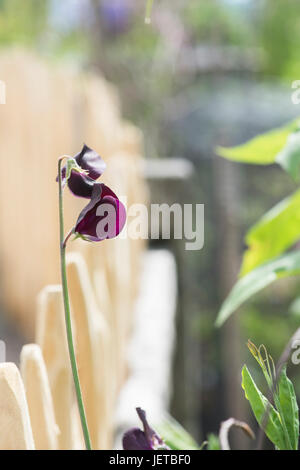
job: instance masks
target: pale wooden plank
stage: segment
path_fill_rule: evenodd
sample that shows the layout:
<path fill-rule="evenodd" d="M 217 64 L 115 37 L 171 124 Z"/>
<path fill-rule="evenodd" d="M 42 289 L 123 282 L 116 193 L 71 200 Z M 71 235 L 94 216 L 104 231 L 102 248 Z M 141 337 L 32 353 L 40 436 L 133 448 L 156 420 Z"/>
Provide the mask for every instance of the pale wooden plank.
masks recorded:
<path fill-rule="evenodd" d="M 2 363 L 0 366 L 0 401 L 1 405 L 0 410 L 0 450 L 34 450 L 34 442 L 33 437 L 23 383 L 18 369 L 14 363 Z"/>
<path fill-rule="evenodd" d="M 111 420 L 109 419 L 110 411 L 110 398 L 111 392 L 109 388 L 110 381 L 109 340 L 109 331 L 104 317 L 98 308 L 85 261 L 82 255 L 78 253 L 70 253 L 67 257 L 67 267 L 68 283 L 73 317 L 76 342 L 76 351 L 80 380 L 92 444 L 95 449 L 103 449 L 110 445 Z"/>
<path fill-rule="evenodd" d="M 47 369 L 54 406 L 55 416 L 60 432 L 58 439 L 60 449 L 79 449 L 83 448 L 82 434 L 79 425 L 78 419 L 74 412 L 78 409 L 74 406 L 75 400 L 72 376 L 69 359 L 65 328 L 62 292 L 61 286 L 57 285 L 47 286 L 39 295 L 38 302 L 36 342 L 40 345 Z"/>
<path fill-rule="evenodd" d="M 58 450 L 58 436 L 59 430 L 55 420 L 54 409 L 52 397 L 47 373 L 40 346 L 33 344 L 27 344 L 22 349 L 20 359 L 20 363 L 21 373 L 25 388 L 31 423 L 35 444 L 37 450 Z"/>

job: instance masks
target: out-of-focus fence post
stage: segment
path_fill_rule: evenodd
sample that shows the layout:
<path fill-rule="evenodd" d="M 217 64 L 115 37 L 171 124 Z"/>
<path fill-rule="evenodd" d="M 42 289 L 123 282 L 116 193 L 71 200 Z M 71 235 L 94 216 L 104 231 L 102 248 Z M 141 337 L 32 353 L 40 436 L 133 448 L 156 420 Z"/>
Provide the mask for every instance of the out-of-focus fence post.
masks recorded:
<path fill-rule="evenodd" d="M 32 430 L 34 438 L 36 450 L 54 450 L 58 449 L 57 435 L 59 431 L 55 421 L 54 408 L 46 369 L 41 350 L 39 346 L 35 344 L 30 344 L 23 347 L 21 354 L 21 372 L 25 388 Z"/>
<path fill-rule="evenodd" d="M 48 286 L 39 294 L 38 303 L 36 341 L 40 345 L 48 374 L 53 401 L 56 421 L 60 431 L 58 438 L 58 445 L 59 449 L 64 450 L 82 447 L 82 438 L 80 432 L 79 423 L 73 411 L 75 402 L 73 391 L 72 373 L 69 364 L 68 349 L 64 321 L 64 315 L 62 293 L 61 285 L 55 286 Z"/>
<path fill-rule="evenodd" d="M 34 450 L 34 442 L 31 428 L 29 415 L 24 388 L 20 374 L 15 364 L 11 363 L 4 363 L 0 365 L 0 401 L 1 405 L 0 414 L 0 450 Z"/>
<path fill-rule="evenodd" d="M 98 449 L 108 448 L 111 443 L 111 427 L 108 417 L 110 400 L 113 392 L 110 388 L 112 382 L 110 379 L 112 374 L 109 351 L 109 331 L 104 317 L 98 308 L 84 259 L 79 253 L 70 253 L 67 257 L 67 268 L 68 282 L 74 329 L 75 345 L 80 380 L 87 417 L 93 448 Z"/>

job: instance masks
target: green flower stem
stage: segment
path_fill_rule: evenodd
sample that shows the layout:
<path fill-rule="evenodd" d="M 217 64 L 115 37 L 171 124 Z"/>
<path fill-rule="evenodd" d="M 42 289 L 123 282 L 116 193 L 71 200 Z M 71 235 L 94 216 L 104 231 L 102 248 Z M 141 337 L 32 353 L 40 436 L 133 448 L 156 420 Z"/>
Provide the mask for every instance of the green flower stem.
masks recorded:
<path fill-rule="evenodd" d="M 74 233 L 74 228 L 72 228 L 65 238 L 63 242 L 63 247 L 66 248 L 67 243 L 70 238 Z"/>
<path fill-rule="evenodd" d="M 146 8 L 145 23 L 149 24 L 150 22 L 151 24 L 151 15 L 153 3 L 153 0 L 147 0 Z"/>
<path fill-rule="evenodd" d="M 73 340 L 71 319 L 69 297 L 67 280 L 66 269 L 66 244 L 73 231 L 71 231 L 65 239 L 64 234 L 64 222 L 63 199 L 62 177 L 61 170 L 62 162 L 65 157 L 59 159 L 58 167 L 59 189 L 59 209 L 60 231 L 60 246 L 61 268 L 62 287 L 64 304 L 66 328 L 70 360 L 74 382 L 78 406 L 81 421 L 82 429 L 86 447 L 86 450 L 91 450 L 91 444 L 84 406 L 81 390 L 75 353 Z"/>

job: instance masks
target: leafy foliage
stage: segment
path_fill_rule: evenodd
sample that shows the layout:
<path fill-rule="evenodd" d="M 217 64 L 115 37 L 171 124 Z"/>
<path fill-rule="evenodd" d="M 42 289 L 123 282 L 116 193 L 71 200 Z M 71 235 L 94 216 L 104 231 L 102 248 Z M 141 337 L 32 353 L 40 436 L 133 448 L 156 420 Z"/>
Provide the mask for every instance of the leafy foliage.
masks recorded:
<path fill-rule="evenodd" d="M 282 371 L 279 382 L 277 396 L 278 394 L 278 404 L 279 402 L 283 422 L 286 428 L 288 434 L 291 447 L 294 451 L 298 449 L 299 430 L 299 419 L 298 406 L 295 393 L 294 388 L 292 383 L 287 376 L 285 367 Z"/>
<path fill-rule="evenodd" d="M 219 437 L 212 433 L 208 435 L 207 446 L 207 450 L 221 450 L 219 439 Z"/>
<path fill-rule="evenodd" d="M 216 150 L 218 155 L 234 161 L 245 163 L 253 164 L 268 165 L 276 162 L 276 157 L 284 148 L 287 143 L 288 137 L 299 128 L 299 120 L 297 119 L 282 127 L 270 131 L 264 134 L 258 136 L 250 140 L 246 143 L 232 148 L 218 147 Z"/>
<path fill-rule="evenodd" d="M 20 2 L 17 0 L 2 0 L 0 4 L 0 44 L 10 44 L 14 42 L 18 43 L 33 44 L 45 30 L 47 25 L 47 18 L 49 6 L 49 1 L 37 2 L 34 0 L 28 0 L 25 2 Z"/>
<path fill-rule="evenodd" d="M 242 386 L 245 392 L 245 396 L 250 403 L 251 407 L 256 419 L 261 426 L 263 425 L 264 417 L 269 413 L 268 419 L 266 419 L 265 432 L 268 437 L 278 449 L 284 449 L 285 445 L 283 437 L 283 431 L 279 413 L 276 410 L 259 390 L 246 366 L 244 366 L 242 370 Z"/>
<path fill-rule="evenodd" d="M 173 418 L 169 416 L 169 417 L 163 420 L 156 428 L 159 433 L 163 438 L 164 442 L 173 450 L 199 450 L 200 448 L 199 446 L 190 434 Z"/>
<path fill-rule="evenodd" d="M 260 4 L 262 7 L 261 15 L 264 19 L 261 24 L 260 33 L 258 40 L 260 44 L 266 52 L 266 56 L 264 62 L 264 69 L 265 73 L 271 76 L 277 75 L 291 80 L 296 76 L 299 69 L 299 55 L 297 50 L 297 46 L 299 39 L 299 24 L 300 4 L 295 0 L 276 0 L 276 3 L 272 0 L 266 0 Z M 284 21 L 281 20 L 284 16 Z"/>
<path fill-rule="evenodd" d="M 238 281 L 235 285 L 222 305 L 217 318 L 216 325 L 220 326 L 228 319 L 233 312 L 252 296 L 278 279 L 283 277 L 296 275 L 300 274 L 300 251 L 289 253 L 274 259 L 253 270 Z"/>
<path fill-rule="evenodd" d="M 258 423 L 262 428 L 267 436 L 277 449 L 282 450 L 297 450 L 299 437 L 299 415 L 295 392 L 292 382 L 288 378 L 286 372 L 286 367 L 283 367 L 278 378 L 272 358 L 267 352 L 265 347 L 261 345 L 258 349 L 250 340 L 248 346 L 250 351 L 260 366 L 268 385 L 270 395 L 275 406 L 264 396 L 255 383 L 246 365 L 242 369 L 242 385 L 253 412 Z"/>
<path fill-rule="evenodd" d="M 300 162 L 300 134 L 298 129 L 297 131 L 290 134 L 287 140 L 286 144 L 280 152 L 276 156 L 276 162 L 281 165 L 281 166 L 293 179 L 297 180 L 299 174 Z"/>
<path fill-rule="evenodd" d="M 300 273 L 300 252 L 294 252 L 283 255 L 284 251 L 289 248 L 300 239 L 300 193 L 298 189 L 294 194 L 280 202 L 268 212 L 251 228 L 246 236 L 247 249 L 244 255 L 241 271 L 242 277 L 233 288 L 221 307 L 217 320 L 217 325 L 221 325 L 242 303 L 280 277 L 296 275 Z M 240 146 L 232 148 L 217 148 L 218 155 L 235 161 L 265 165 L 277 162 L 289 175 L 295 179 L 299 176 L 300 164 L 300 145 L 299 118 L 279 128 L 259 136 Z"/>
<path fill-rule="evenodd" d="M 267 261 L 281 254 L 300 238 L 300 189 L 291 196 L 282 201 L 275 206 L 260 219 L 248 232 L 245 238 L 248 248 L 244 254 L 243 263 L 241 271 L 242 275 L 246 274 L 253 269 Z"/>

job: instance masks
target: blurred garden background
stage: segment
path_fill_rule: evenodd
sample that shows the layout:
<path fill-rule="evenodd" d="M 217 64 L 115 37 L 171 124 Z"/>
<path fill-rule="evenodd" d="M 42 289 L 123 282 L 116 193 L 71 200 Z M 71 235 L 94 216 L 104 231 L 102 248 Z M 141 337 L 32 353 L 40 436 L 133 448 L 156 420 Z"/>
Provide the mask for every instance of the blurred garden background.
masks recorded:
<path fill-rule="evenodd" d="M 186 251 L 183 240 L 150 240 L 152 247 L 168 247 L 176 256 L 178 275 L 177 338 L 172 381 L 172 415 L 201 443 L 210 432 L 217 432 L 221 421 L 231 416 L 253 423 L 252 415 L 240 385 L 242 365 L 246 362 L 254 372 L 257 368 L 246 347 L 248 337 L 257 344 L 264 343 L 276 361 L 295 329 L 299 326 L 300 308 L 291 308 L 292 301 L 299 295 L 299 279 L 281 281 L 250 300 L 220 330 L 215 327 L 216 317 L 222 302 L 238 278 L 244 247 L 244 236 L 248 228 L 262 215 L 285 196 L 295 191 L 296 185 L 276 165 L 269 167 L 242 165 L 220 159 L 215 153 L 216 145 L 233 146 L 300 115 L 300 107 L 291 102 L 292 82 L 300 78 L 300 3 L 296 0 L 154 0 L 150 24 L 145 24 L 146 0 L 0 0 L 0 48 L 23 48 L 32 50 L 50 63 L 67 65 L 72 68 L 101 74 L 119 90 L 123 116 L 144 131 L 145 155 L 148 160 L 171 159 L 180 158 L 189 162 L 191 171 L 175 177 L 148 178 L 150 202 L 201 203 L 205 205 L 205 244 L 201 251 Z M 22 334 L 14 324 L 10 325 L 4 306 L 1 322 L 13 341 Z M 289 369 L 300 399 L 300 380 L 297 365 Z M 247 442 L 233 431 L 235 446 L 246 446 Z"/>

